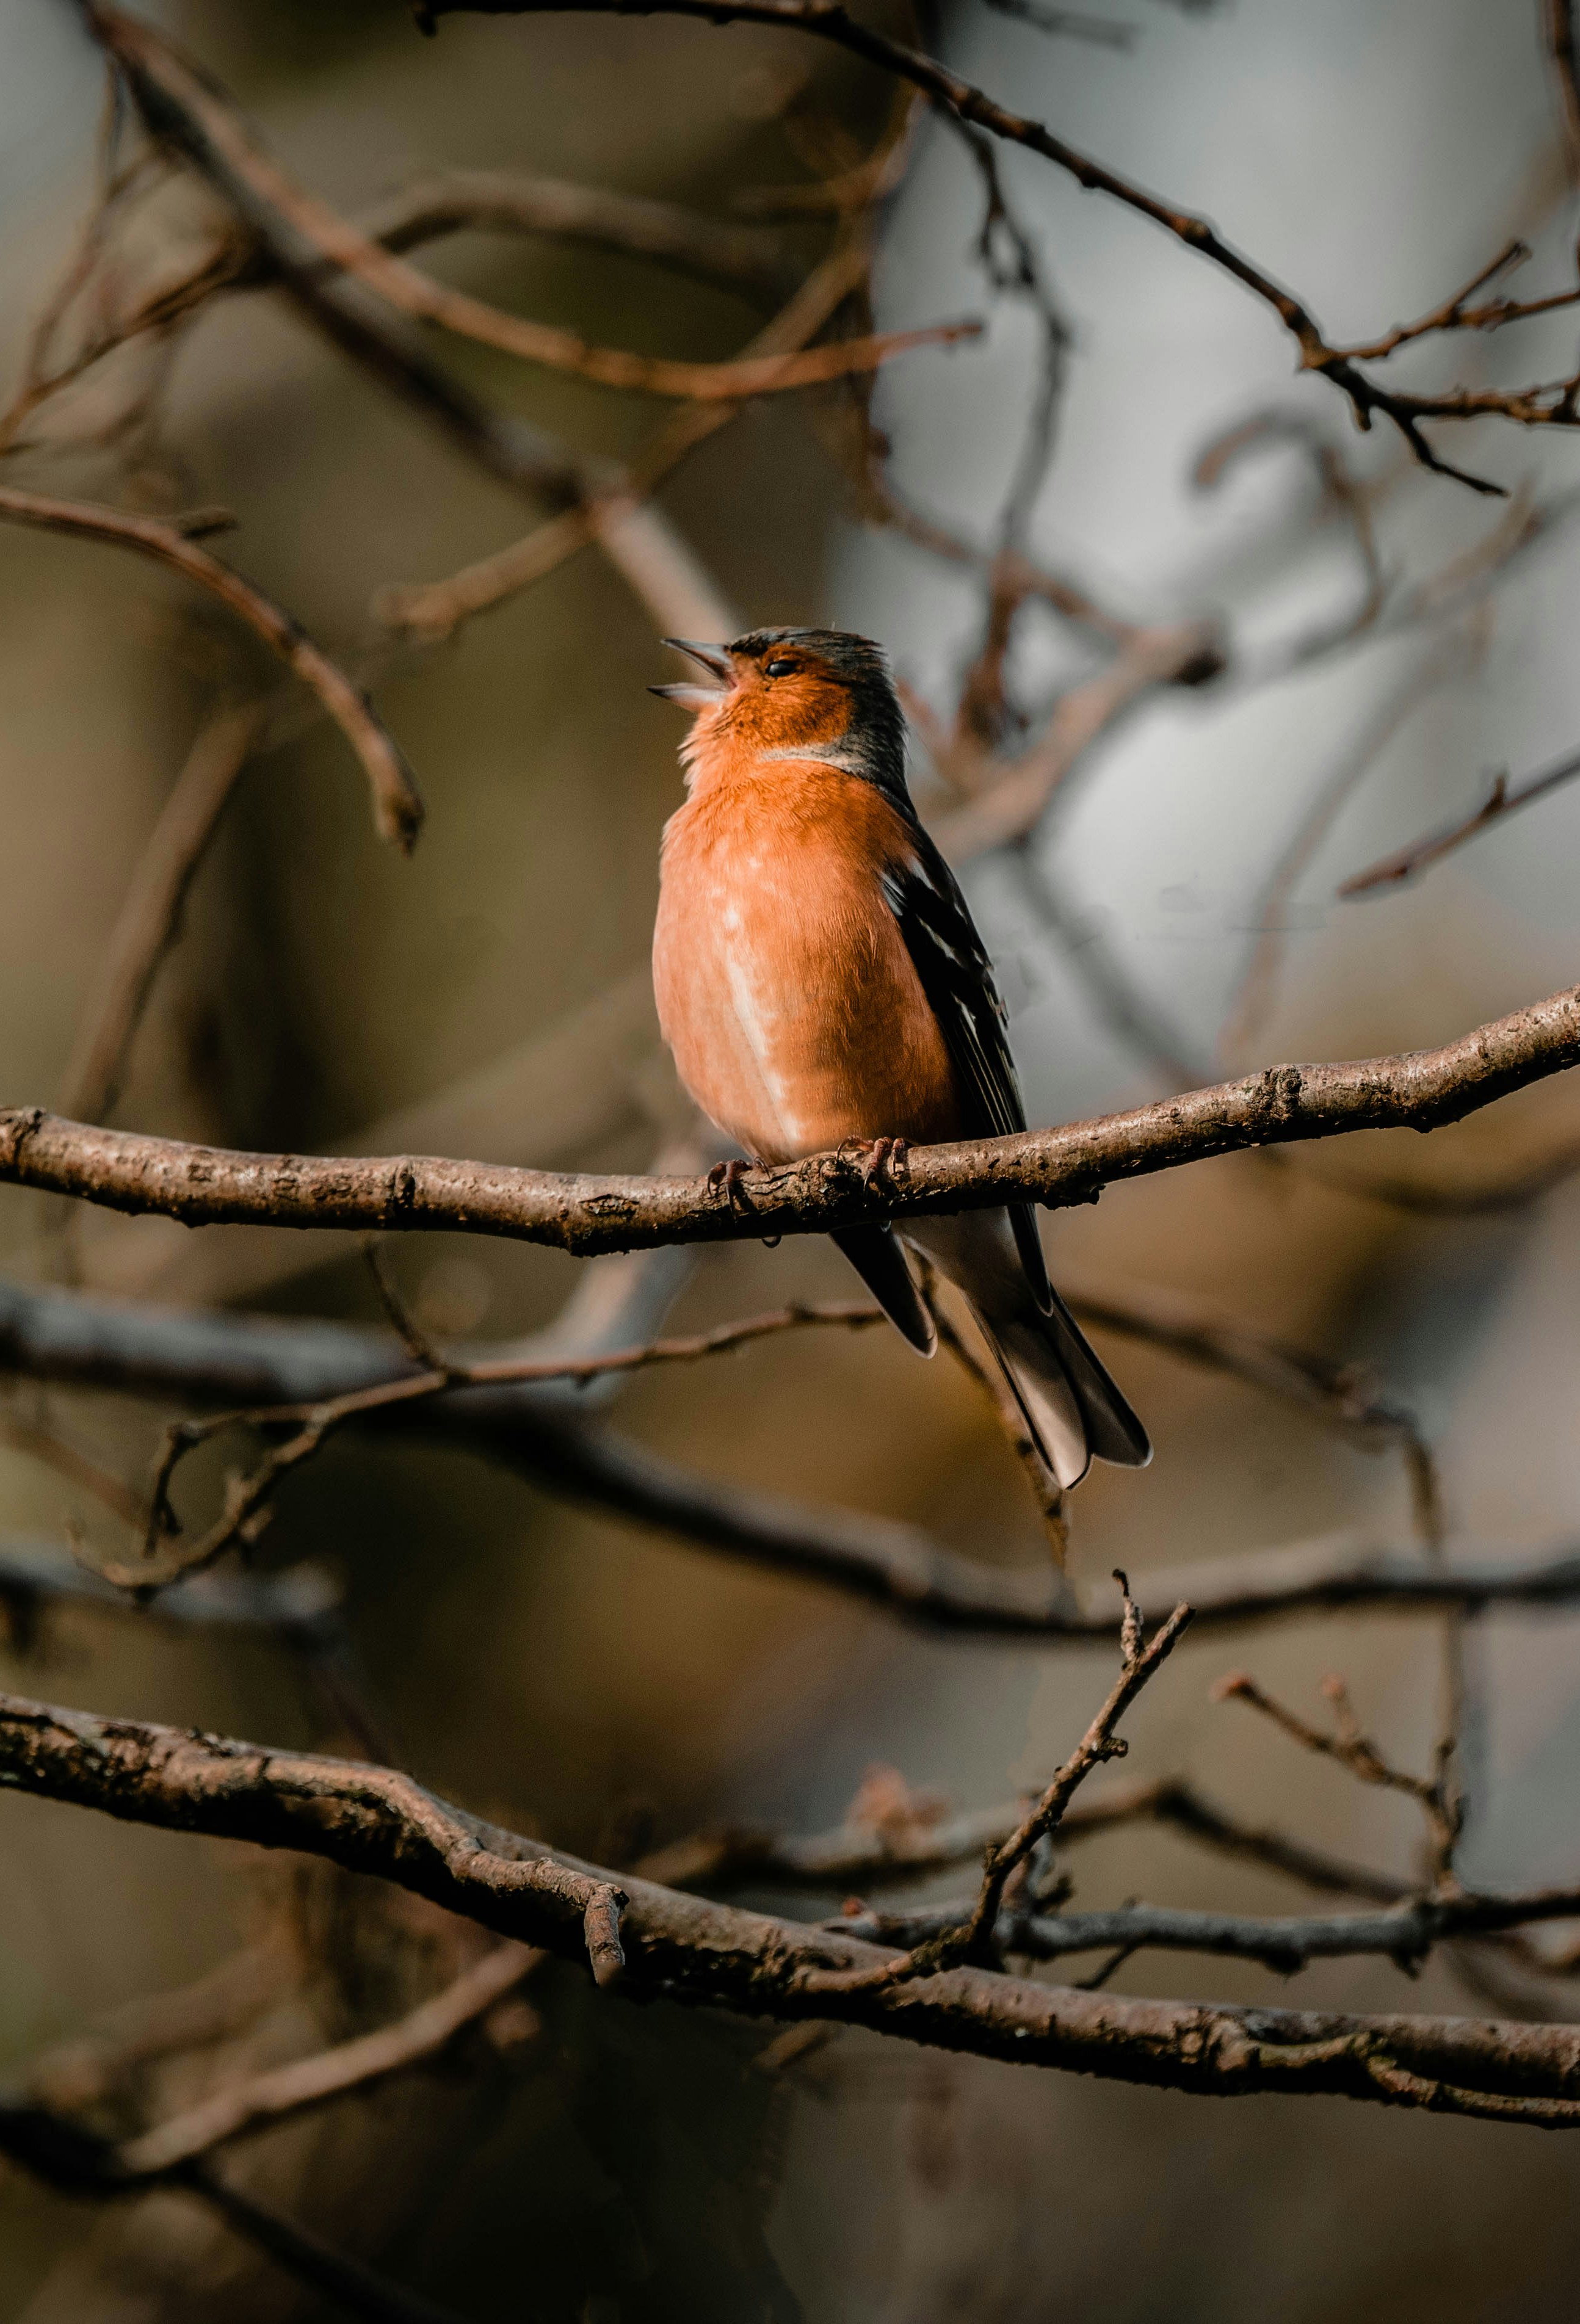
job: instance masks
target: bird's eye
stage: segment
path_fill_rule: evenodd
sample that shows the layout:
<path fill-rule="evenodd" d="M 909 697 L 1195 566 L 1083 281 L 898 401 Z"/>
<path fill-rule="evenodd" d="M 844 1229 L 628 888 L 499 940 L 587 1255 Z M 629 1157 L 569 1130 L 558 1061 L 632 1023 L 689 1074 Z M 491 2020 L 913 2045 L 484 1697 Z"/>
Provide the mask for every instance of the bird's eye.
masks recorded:
<path fill-rule="evenodd" d="M 772 678 L 794 673 L 796 666 L 793 660 L 781 658 L 771 661 L 765 665 L 765 675 Z"/>

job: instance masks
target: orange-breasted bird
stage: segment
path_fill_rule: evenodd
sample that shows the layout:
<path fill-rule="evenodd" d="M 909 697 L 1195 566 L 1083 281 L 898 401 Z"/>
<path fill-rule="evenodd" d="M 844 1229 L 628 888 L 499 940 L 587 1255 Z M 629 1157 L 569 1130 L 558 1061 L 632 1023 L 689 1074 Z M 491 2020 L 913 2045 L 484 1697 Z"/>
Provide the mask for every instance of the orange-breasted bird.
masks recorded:
<path fill-rule="evenodd" d="M 685 1087 L 708 1118 L 752 1159 L 769 1165 L 859 1144 L 872 1169 L 892 1168 L 906 1145 L 1018 1132 L 1027 1124 L 991 964 L 956 880 L 918 819 L 906 783 L 904 718 L 882 649 L 863 637 L 833 630 L 756 630 L 724 646 L 666 640 L 700 669 L 702 678 L 651 689 L 696 714 L 682 752 L 689 797 L 665 826 L 652 969 L 660 1023 Z M 1145 1431 L 1051 1286 L 1030 1204 L 905 1222 L 902 1231 L 971 1301 L 1049 1470 L 1062 1487 L 1078 1482 L 1093 1459 L 1143 1466 L 1151 1455 Z M 833 1238 L 907 1340 L 925 1356 L 936 1350 L 935 1324 L 893 1228 L 876 1223 L 842 1231 Z"/>

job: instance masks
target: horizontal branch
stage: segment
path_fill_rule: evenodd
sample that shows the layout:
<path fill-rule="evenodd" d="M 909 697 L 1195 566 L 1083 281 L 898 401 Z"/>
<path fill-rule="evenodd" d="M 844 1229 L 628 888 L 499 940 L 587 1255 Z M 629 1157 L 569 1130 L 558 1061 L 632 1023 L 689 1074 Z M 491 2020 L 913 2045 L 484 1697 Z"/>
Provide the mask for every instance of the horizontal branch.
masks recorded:
<path fill-rule="evenodd" d="M 489 229 L 537 235 L 652 261 L 700 280 L 778 300 L 793 291 L 795 279 L 778 237 L 761 226 L 723 222 L 673 203 L 618 190 L 513 171 L 456 168 L 437 172 L 392 193 L 355 221 L 361 233 L 392 253 L 401 254 L 436 236 L 464 230 Z"/>
<path fill-rule="evenodd" d="M 242 1573 L 195 1576 L 175 1582 L 147 1609 L 147 1616 L 178 1628 L 263 1630 L 292 1641 L 339 1643 L 344 1635 L 340 1617 L 343 1592 L 327 1570 L 305 1563 L 271 1574 Z M 14 1627 L 27 1632 L 45 1604 L 74 1604 L 124 1613 L 129 1602 L 123 1592 L 51 1544 L 0 1536 L 0 1600 Z"/>
<path fill-rule="evenodd" d="M 546 1244 L 580 1256 L 670 1244 L 778 1237 L 1030 1200 L 1051 1208 L 1095 1200 L 1104 1185 L 1236 1151 L 1387 1128 L 1435 1129 L 1580 1062 L 1580 988 L 1567 990 L 1434 1049 L 1340 1064 L 1285 1065 L 1096 1120 L 1009 1137 L 911 1149 L 904 1176 L 868 1184 L 857 1164 L 836 1153 L 744 1172 L 732 1191 L 704 1179 L 558 1174 L 432 1157 L 337 1158 L 246 1153 L 71 1123 L 35 1108 L 0 1109 L 0 1179 L 136 1213 L 162 1213 L 190 1225 L 246 1222 L 300 1229 L 359 1228 L 383 1231 L 453 1229 Z"/>
<path fill-rule="evenodd" d="M 1566 1889 L 1544 1912 L 1523 1896 L 1465 1896 L 1462 1915 L 1435 1904 L 1402 1904 L 1390 1913 L 1213 1913 L 1154 1904 L 1120 1905 L 1110 1913 L 1031 1913 L 1008 1917 L 998 1926 L 1001 1950 L 1033 1961 L 1059 1961 L 1079 1952 L 1207 1952 L 1238 1961 L 1255 1961 L 1288 1978 L 1314 1961 L 1353 1960 L 1360 1954 L 1380 1954 L 1399 1968 L 1415 1971 L 1436 1946 L 1455 1938 L 1493 1936 L 1538 1920 L 1566 1920 L 1580 1914 L 1580 1889 Z M 952 1903 L 929 1905 L 920 1913 L 849 1913 L 840 1927 L 876 1945 L 919 1945 L 951 1930 L 972 1909 L 969 1895 Z"/>
<path fill-rule="evenodd" d="M 876 1815 L 864 1814 L 862 1794 L 845 1823 L 827 1832 L 799 1836 L 734 1827 L 697 1833 L 647 1855 L 639 1867 L 644 1877 L 670 1886 L 710 1888 L 745 1885 L 865 1894 L 876 1887 L 905 1885 L 966 1863 L 981 1864 L 985 1848 L 1001 1844 L 1016 1828 L 1025 1811 L 1021 1800 L 949 1816 L 936 1798 L 910 1794 L 895 1771 L 882 1770 L 863 1786 L 882 1785 Z M 1096 1797 L 1075 1802 L 1058 1826 L 1058 1850 L 1126 1825 L 1150 1821 L 1234 1860 L 1256 1864 L 1318 1891 L 1394 1904 L 1413 1893 L 1411 1882 L 1317 1849 L 1275 1830 L 1245 1824 L 1179 1777 L 1112 1784 Z"/>
<path fill-rule="evenodd" d="M 1110 1910 L 1060 1913 L 1007 1912 L 997 1924 L 997 1944 L 1003 1953 L 1049 1961 L 1096 1950 L 1177 1950 L 1252 1960 L 1284 1975 L 1293 1975 L 1316 1960 L 1381 1955 L 1412 1974 L 1442 1942 L 1495 1937 L 1538 1923 L 1580 1916 L 1580 1888 L 1573 1886 L 1521 1895 L 1462 1895 L 1443 1898 L 1410 1897 L 1389 1910 L 1342 1914 L 1252 1915 L 1137 1904 Z M 838 1927 L 875 1945 L 916 1947 L 945 1935 L 972 1913 L 972 1899 L 959 1899 L 906 1913 L 862 1912 L 842 1915 Z"/>
<path fill-rule="evenodd" d="M 1119 1618 L 1106 1597 L 1086 1603 L 1060 1576 L 981 1564 L 916 1525 L 859 1511 L 818 1508 L 764 1490 L 716 1480 L 577 1413 L 575 1391 L 530 1385 L 456 1389 L 385 1421 L 473 1451 L 528 1478 L 539 1489 L 725 1556 L 843 1590 L 929 1629 L 1025 1641 L 1117 1637 Z M 346 1324 L 167 1309 L 0 1281 L 0 1371 L 205 1407 L 319 1401 L 418 1372 L 390 1334 Z M 1182 1597 L 1197 1609 L 1197 1628 L 1230 1629 L 1303 1613 L 1552 1606 L 1580 1602 L 1580 1549 L 1566 1543 L 1550 1554 L 1511 1559 L 1475 1553 L 1467 1544 L 1451 1563 L 1427 1562 L 1419 1553 L 1339 1536 L 1268 1553 L 1242 1554 L 1140 1575 L 1135 1594 L 1150 1618 L 1160 1618 Z"/>
<path fill-rule="evenodd" d="M 316 696 L 356 752 L 372 788 L 375 822 L 381 835 L 409 852 L 421 826 L 422 807 L 411 770 L 389 733 L 361 691 L 286 612 L 170 521 L 100 504 L 66 501 L 8 486 L 0 486 L 0 520 L 92 540 L 142 554 L 177 571 L 211 594 L 239 616 Z"/>
<path fill-rule="evenodd" d="M 128 1821 L 307 1852 L 409 1889 L 498 1932 L 577 1960 L 587 1959 L 587 1901 L 619 1897 L 624 1978 L 633 1991 L 747 2015 L 864 2024 L 938 2048 L 1204 2094 L 1320 2093 L 1549 2127 L 1580 2126 L 1580 2028 L 1397 2015 L 1365 2016 L 1131 1998 L 1029 1983 L 992 1969 L 963 1968 L 891 1984 L 829 1986 L 829 1978 L 882 1969 L 886 1955 L 843 1932 L 800 1926 L 614 1875 L 473 1818 L 389 1769 L 264 1748 L 193 1732 L 47 1706 L 0 1696 L 0 1784 L 34 1795 L 96 1808 Z"/>

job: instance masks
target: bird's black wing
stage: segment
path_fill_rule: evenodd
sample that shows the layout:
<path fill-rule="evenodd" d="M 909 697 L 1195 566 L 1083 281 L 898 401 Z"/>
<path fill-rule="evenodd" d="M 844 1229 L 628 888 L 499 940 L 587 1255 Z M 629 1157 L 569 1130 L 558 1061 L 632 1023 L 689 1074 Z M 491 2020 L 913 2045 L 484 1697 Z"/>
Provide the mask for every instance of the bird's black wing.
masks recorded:
<path fill-rule="evenodd" d="M 1007 1040 L 1006 1016 L 990 961 L 956 881 L 935 845 L 919 827 L 912 827 L 907 860 L 892 862 L 883 876 L 884 891 L 954 1065 L 964 1111 L 962 1129 L 966 1136 L 1011 1135 L 1027 1127 L 1020 1084 Z M 1008 1205 L 1020 1257 L 1031 1289 L 1042 1312 L 1052 1312 L 1053 1296 L 1031 1204 Z"/>

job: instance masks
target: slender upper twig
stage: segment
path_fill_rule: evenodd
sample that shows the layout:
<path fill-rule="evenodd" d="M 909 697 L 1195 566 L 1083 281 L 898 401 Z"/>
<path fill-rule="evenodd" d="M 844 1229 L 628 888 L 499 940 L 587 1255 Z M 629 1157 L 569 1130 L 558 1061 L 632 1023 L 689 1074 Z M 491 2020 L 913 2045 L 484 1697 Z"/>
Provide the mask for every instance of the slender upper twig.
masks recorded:
<path fill-rule="evenodd" d="M 1336 891 L 1340 898 L 1350 899 L 1405 883 L 1504 819 L 1568 783 L 1580 773 L 1580 753 L 1572 753 L 1520 783 L 1511 785 L 1505 773 L 1494 778 L 1483 804 L 1463 819 L 1438 827 L 1345 879 Z"/>
<path fill-rule="evenodd" d="M 425 274 L 346 220 L 319 198 L 300 186 L 256 142 L 237 109 L 152 28 L 110 7 L 89 5 L 88 18 L 107 51 L 129 76 L 149 123 L 217 180 L 244 218 L 254 225 L 260 204 L 275 219 L 287 220 L 306 256 L 354 275 L 402 313 L 603 386 L 700 401 L 733 401 L 841 378 L 924 345 L 947 344 L 978 334 L 981 324 L 966 321 L 838 343 L 801 353 L 715 363 L 677 361 L 593 345 L 568 331 L 506 312 Z"/>
<path fill-rule="evenodd" d="M 1083 189 L 1102 193 L 1152 222 L 1225 272 L 1270 307 L 1296 343 L 1302 369 L 1320 373 L 1344 392 L 1363 428 L 1381 417 L 1399 430 L 1420 465 L 1487 493 L 1502 488 L 1443 460 L 1423 432 L 1423 422 L 1497 415 L 1526 426 L 1580 427 L 1580 375 L 1510 391 L 1458 389 L 1433 396 L 1387 389 L 1367 374 L 1349 351 L 1329 341 L 1304 302 L 1221 235 L 1206 219 L 1173 206 L 1078 151 L 1042 124 L 995 99 L 938 60 L 854 18 L 839 0 L 420 0 L 418 23 L 431 32 L 439 16 L 458 13 L 508 14 L 543 13 L 675 14 L 720 24 L 745 23 L 776 26 L 827 41 L 913 84 L 946 112 L 1003 140 L 1026 147 L 1073 177 Z"/>

